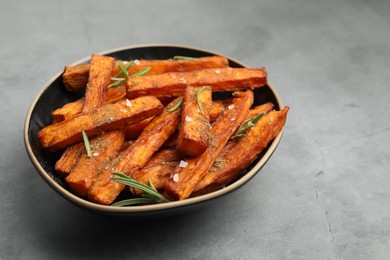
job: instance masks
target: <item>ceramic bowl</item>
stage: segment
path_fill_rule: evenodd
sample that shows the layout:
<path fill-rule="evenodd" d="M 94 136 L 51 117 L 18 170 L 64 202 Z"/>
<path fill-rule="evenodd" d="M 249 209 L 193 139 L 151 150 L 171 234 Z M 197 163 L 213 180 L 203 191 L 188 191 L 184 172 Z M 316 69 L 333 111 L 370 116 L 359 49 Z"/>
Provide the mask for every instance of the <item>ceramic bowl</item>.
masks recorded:
<path fill-rule="evenodd" d="M 277 147 L 282 135 L 283 130 L 246 170 L 242 177 L 225 187 L 212 193 L 180 201 L 159 204 L 124 207 L 105 206 L 90 202 L 73 194 L 68 188 L 66 182 L 55 173 L 54 167 L 55 163 L 61 155 L 61 152 L 53 153 L 46 151 L 42 146 L 37 135 L 38 131 L 52 122 L 51 112 L 69 102 L 74 101 L 82 96 L 84 93 L 72 92 L 68 92 L 65 88 L 62 81 L 62 70 L 46 83 L 41 90 L 36 96 L 30 107 L 25 120 L 24 136 L 25 146 L 28 154 L 34 166 L 40 175 L 47 183 L 52 188 L 60 195 L 69 201 L 80 207 L 94 212 L 119 216 L 160 216 L 168 214 L 176 214 L 197 209 L 204 206 L 209 205 L 218 200 L 226 197 L 226 195 L 233 196 L 232 192 L 243 186 L 247 182 L 258 173 L 268 160 Z M 225 56 L 221 54 L 197 48 L 173 45 L 143 45 L 141 46 L 129 46 L 106 51 L 99 54 L 104 55 L 108 55 L 122 60 L 145 59 L 167 59 L 177 55 L 193 57 L 198 57 L 216 55 Z M 274 86 L 270 85 L 254 90 L 255 95 L 254 106 L 267 102 L 273 102 L 277 110 L 284 106 Z M 247 67 L 246 65 L 232 58 L 228 57 L 230 67 Z M 88 63 L 90 56 L 72 64 L 73 65 Z"/>

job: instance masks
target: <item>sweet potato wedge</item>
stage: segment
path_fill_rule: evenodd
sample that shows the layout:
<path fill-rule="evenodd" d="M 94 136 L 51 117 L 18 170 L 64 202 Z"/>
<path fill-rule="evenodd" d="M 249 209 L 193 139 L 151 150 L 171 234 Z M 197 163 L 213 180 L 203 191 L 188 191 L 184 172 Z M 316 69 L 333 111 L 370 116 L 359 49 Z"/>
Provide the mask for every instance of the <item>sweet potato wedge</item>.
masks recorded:
<path fill-rule="evenodd" d="M 143 131 L 137 140 L 131 144 L 126 150 L 122 151 L 116 159 L 109 165 L 107 169 L 101 172 L 93 184 L 88 192 L 88 199 L 94 202 L 107 205 L 112 203 L 123 189 L 124 185 L 111 180 L 113 171 L 122 172 L 130 176 L 135 172 L 143 167 L 153 155 L 163 144 L 167 140 L 169 136 L 177 130 L 180 120 L 181 109 L 180 108 L 172 112 L 167 112 L 176 104 L 178 100 L 177 98 L 167 106 L 162 113 L 154 118 Z"/>
<path fill-rule="evenodd" d="M 243 170 L 251 164 L 262 151 L 281 131 L 285 123 L 288 110 L 288 106 L 279 111 L 272 111 L 263 116 L 253 127 L 249 129 L 245 137 L 237 140 L 230 141 L 225 147 L 210 170 L 197 185 L 193 192 L 192 196 L 196 196 L 208 193 L 216 190 L 226 185 L 238 177 Z M 263 112 L 268 112 L 269 108 L 263 106 L 256 110 L 260 113 Z M 253 113 L 248 117 L 251 118 L 257 114 Z M 240 158 L 240 160 L 236 160 L 235 158 Z"/>
<path fill-rule="evenodd" d="M 44 148 L 55 151 L 65 148 L 82 140 L 82 131 L 84 130 L 87 134 L 89 138 L 95 137 L 103 132 L 122 128 L 128 125 L 136 123 L 150 117 L 158 114 L 162 112 L 163 108 L 162 104 L 157 98 L 149 96 L 135 99 L 130 102 L 129 100 L 125 100 L 112 104 L 108 104 L 102 107 L 87 113 L 82 113 L 62 122 L 45 127 L 39 131 L 38 136 Z"/>
<path fill-rule="evenodd" d="M 155 75 L 147 75 L 140 77 L 129 78 L 126 82 L 127 88 L 127 95 L 129 99 L 147 95 L 160 96 L 167 96 L 171 95 L 175 96 L 182 95 L 187 85 L 196 86 L 211 86 L 213 91 L 214 92 L 229 91 L 233 91 L 251 88 L 255 88 L 263 86 L 267 84 L 267 73 L 265 68 L 254 69 L 244 68 L 220 68 L 216 69 L 205 69 L 196 71 L 182 72 L 173 72 Z"/>
<path fill-rule="evenodd" d="M 167 149 L 162 149 L 157 152 L 142 169 L 133 173 L 132 178 L 137 181 L 148 185 L 150 180 L 157 190 L 162 189 L 166 180 L 168 179 L 171 174 L 179 164 L 180 160 L 184 158 L 184 155 L 175 149 L 169 148 Z M 140 190 L 131 188 L 132 194 L 138 195 L 142 193 Z"/>
<path fill-rule="evenodd" d="M 149 70 L 148 75 L 158 74 L 167 72 L 182 71 L 188 71 L 201 69 L 208 68 L 220 68 L 228 66 L 228 61 L 225 57 L 217 56 L 211 56 L 209 57 L 202 57 L 195 60 L 178 60 L 174 59 L 160 60 L 135 60 L 134 62 L 128 70 L 130 75 L 135 73 L 147 67 L 151 67 L 150 72 Z M 85 88 L 88 81 L 88 76 L 90 68 L 90 64 L 82 64 L 84 65 L 70 66 L 66 66 L 63 76 L 63 80 L 64 84 L 69 91 L 76 91 L 81 90 Z M 113 71 L 112 76 L 116 75 L 120 71 L 116 65 Z"/>
<path fill-rule="evenodd" d="M 84 143 L 78 143 L 67 148 L 62 155 L 55 165 L 55 169 L 58 175 L 62 177 L 66 177 L 77 163 L 78 160 L 82 153 L 85 153 L 85 147 Z"/>
<path fill-rule="evenodd" d="M 121 146 L 124 140 L 125 135 L 123 130 L 115 130 L 101 135 L 91 140 L 90 144 L 92 156 L 90 157 L 85 153 L 82 154 L 77 163 L 70 173 L 65 179 L 69 186 L 72 191 L 76 194 L 80 196 L 85 197 L 90 187 L 95 179 L 108 162 L 116 157 Z"/>
<path fill-rule="evenodd" d="M 137 139 L 142 132 L 149 123 L 153 118 L 151 117 L 152 118 L 148 118 L 137 123 L 126 127 L 126 140 L 133 140 Z"/>
<path fill-rule="evenodd" d="M 82 98 L 72 102 L 70 102 L 52 112 L 53 123 L 57 123 L 65 120 L 69 118 L 82 112 L 83 110 L 85 100 L 86 99 Z M 117 87 L 108 89 L 106 94 L 106 98 L 105 103 L 107 104 L 116 102 L 126 96 L 126 90 L 124 86 L 119 86 Z"/>
<path fill-rule="evenodd" d="M 72 66 L 65 66 L 63 75 L 62 76 L 64 85 L 68 91 L 79 91 L 85 89 L 86 85 L 87 85 L 89 76 L 90 64 L 80 64 L 82 65 Z"/>
<path fill-rule="evenodd" d="M 190 156 L 196 156 L 202 154 L 207 149 L 209 142 L 209 132 L 211 128 L 209 117 L 209 113 L 212 103 L 212 92 L 211 87 L 199 87 L 187 86 L 185 91 L 179 132 L 177 150 Z"/>
<path fill-rule="evenodd" d="M 82 98 L 72 102 L 70 102 L 59 108 L 53 111 L 52 114 L 53 123 L 57 123 L 65 120 L 66 119 L 71 117 L 82 112 L 84 105 L 85 100 L 86 99 Z"/>
<path fill-rule="evenodd" d="M 233 106 L 232 109 L 226 109 L 224 112 L 212 126 L 210 133 L 210 144 L 204 153 L 196 157 L 190 159 L 186 162 L 179 165 L 168 180 L 166 181 L 164 186 L 165 190 L 172 199 L 182 200 L 188 197 L 201 179 L 205 176 L 213 164 L 222 149 L 239 126 L 246 116 L 253 101 L 253 93 L 250 89 L 245 92 L 236 92 L 235 97 L 232 101 Z"/>
<path fill-rule="evenodd" d="M 111 81 L 111 73 L 115 63 L 115 58 L 107 56 L 103 56 L 95 54 L 91 55 L 91 63 L 88 82 L 85 93 L 85 104 L 84 102 L 83 112 L 88 112 L 96 109 L 103 106 L 105 103 L 107 88 Z"/>

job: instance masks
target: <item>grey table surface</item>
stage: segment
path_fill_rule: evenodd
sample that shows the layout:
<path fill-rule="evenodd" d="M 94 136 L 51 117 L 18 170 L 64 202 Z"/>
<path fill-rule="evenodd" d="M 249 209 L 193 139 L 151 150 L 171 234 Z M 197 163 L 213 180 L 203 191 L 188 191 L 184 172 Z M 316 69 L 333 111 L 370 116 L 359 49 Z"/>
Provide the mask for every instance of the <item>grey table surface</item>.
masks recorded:
<path fill-rule="evenodd" d="M 385 0 L 364 1 L 340 0 L 318 1 L 301 0 L 249 1 L 156 1 L 78 1 L 74 0 L 44 1 L 0 1 L 0 104 L 2 119 L 0 135 L 0 259 L 71 259 L 84 258 L 105 259 L 128 258 L 191 259 L 390 259 L 390 122 L 389 117 L 390 99 L 390 2 Z M 36 172 L 26 153 L 23 140 L 24 119 L 34 97 L 49 79 L 66 65 L 97 52 L 117 47 L 146 43 L 167 43 L 199 47 L 231 56 L 251 66 L 266 66 L 269 72 L 269 79 L 281 96 L 284 104 L 291 107 L 282 141 L 271 159 L 256 177 L 229 198 L 197 212 L 160 219 L 118 219 L 94 214 L 76 207 L 55 193 Z"/>

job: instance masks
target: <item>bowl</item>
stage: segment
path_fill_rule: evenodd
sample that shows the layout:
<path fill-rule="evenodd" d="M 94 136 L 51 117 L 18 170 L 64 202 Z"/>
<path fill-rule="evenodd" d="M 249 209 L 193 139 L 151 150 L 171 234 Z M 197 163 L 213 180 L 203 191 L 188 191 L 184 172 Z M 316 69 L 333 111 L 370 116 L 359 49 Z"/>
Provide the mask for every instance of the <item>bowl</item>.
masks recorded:
<path fill-rule="evenodd" d="M 40 175 L 47 183 L 52 188 L 60 195 L 77 206 L 98 213 L 120 216 L 131 216 L 135 217 L 146 216 L 160 216 L 170 214 L 176 214 L 200 208 L 226 197 L 226 195 L 232 196 L 232 192 L 243 186 L 247 182 L 258 173 L 272 155 L 281 139 L 283 129 L 279 134 L 246 170 L 244 174 L 238 179 L 222 189 L 204 195 L 183 200 L 159 204 L 124 207 L 120 207 L 101 205 L 90 202 L 73 194 L 69 189 L 65 181 L 55 173 L 54 167 L 55 163 L 61 155 L 61 152 L 53 153 L 49 152 L 42 147 L 37 135 L 38 131 L 52 122 L 51 111 L 69 102 L 74 101 L 81 97 L 85 93 L 75 92 L 68 92 L 65 88 L 62 81 L 62 70 L 46 83 L 36 96 L 31 105 L 26 117 L 24 131 L 24 140 L 27 153 L 32 163 Z M 229 66 L 234 67 L 249 67 L 234 59 L 218 53 L 197 48 L 173 45 L 141 45 L 139 46 L 129 46 L 105 51 L 98 54 L 105 55 L 109 55 L 121 60 L 144 59 L 167 59 L 177 55 L 193 57 L 198 57 L 216 55 L 225 56 L 229 61 Z M 266 102 L 273 102 L 277 110 L 284 106 L 274 87 L 270 85 L 254 90 L 255 97 L 254 101 L 254 105 L 258 105 Z M 89 63 L 89 56 L 71 65 Z"/>

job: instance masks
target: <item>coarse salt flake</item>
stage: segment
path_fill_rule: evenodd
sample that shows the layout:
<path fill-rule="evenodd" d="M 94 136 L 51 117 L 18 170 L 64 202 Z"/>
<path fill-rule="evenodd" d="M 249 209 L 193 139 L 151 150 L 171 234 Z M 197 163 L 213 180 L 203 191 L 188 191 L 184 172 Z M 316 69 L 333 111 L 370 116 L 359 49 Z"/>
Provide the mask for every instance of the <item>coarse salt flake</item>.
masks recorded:
<path fill-rule="evenodd" d="M 98 152 L 94 152 L 93 155 L 94 156 L 96 157 L 100 154 Z"/>
<path fill-rule="evenodd" d="M 183 77 L 180 77 L 179 80 L 185 83 L 186 81 L 187 80 Z"/>
<path fill-rule="evenodd" d="M 179 167 L 183 168 L 187 167 L 188 163 L 188 162 L 181 160 L 179 164 Z"/>
<path fill-rule="evenodd" d="M 218 69 L 216 69 L 215 72 L 216 74 L 220 74 L 221 71 Z"/>
<path fill-rule="evenodd" d="M 130 100 L 126 99 L 126 105 L 127 107 L 131 107 L 132 105 Z"/>
<path fill-rule="evenodd" d="M 122 61 L 123 66 L 124 65 L 127 65 L 128 63 L 128 61 Z"/>
<path fill-rule="evenodd" d="M 134 60 L 134 64 L 139 65 L 140 64 L 140 60 L 136 59 Z"/>
<path fill-rule="evenodd" d="M 173 175 L 173 180 L 174 182 L 178 182 L 179 180 L 179 174 L 177 173 Z"/>
<path fill-rule="evenodd" d="M 230 110 L 234 108 L 234 104 L 230 104 L 228 107 L 229 111 Z"/>
<path fill-rule="evenodd" d="M 185 121 L 189 122 L 193 120 L 192 119 L 190 116 L 186 116 Z"/>
<path fill-rule="evenodd" d="M 232 116 L 231 121 L 233 121 L 237 118 L 233 117 Z"/>

